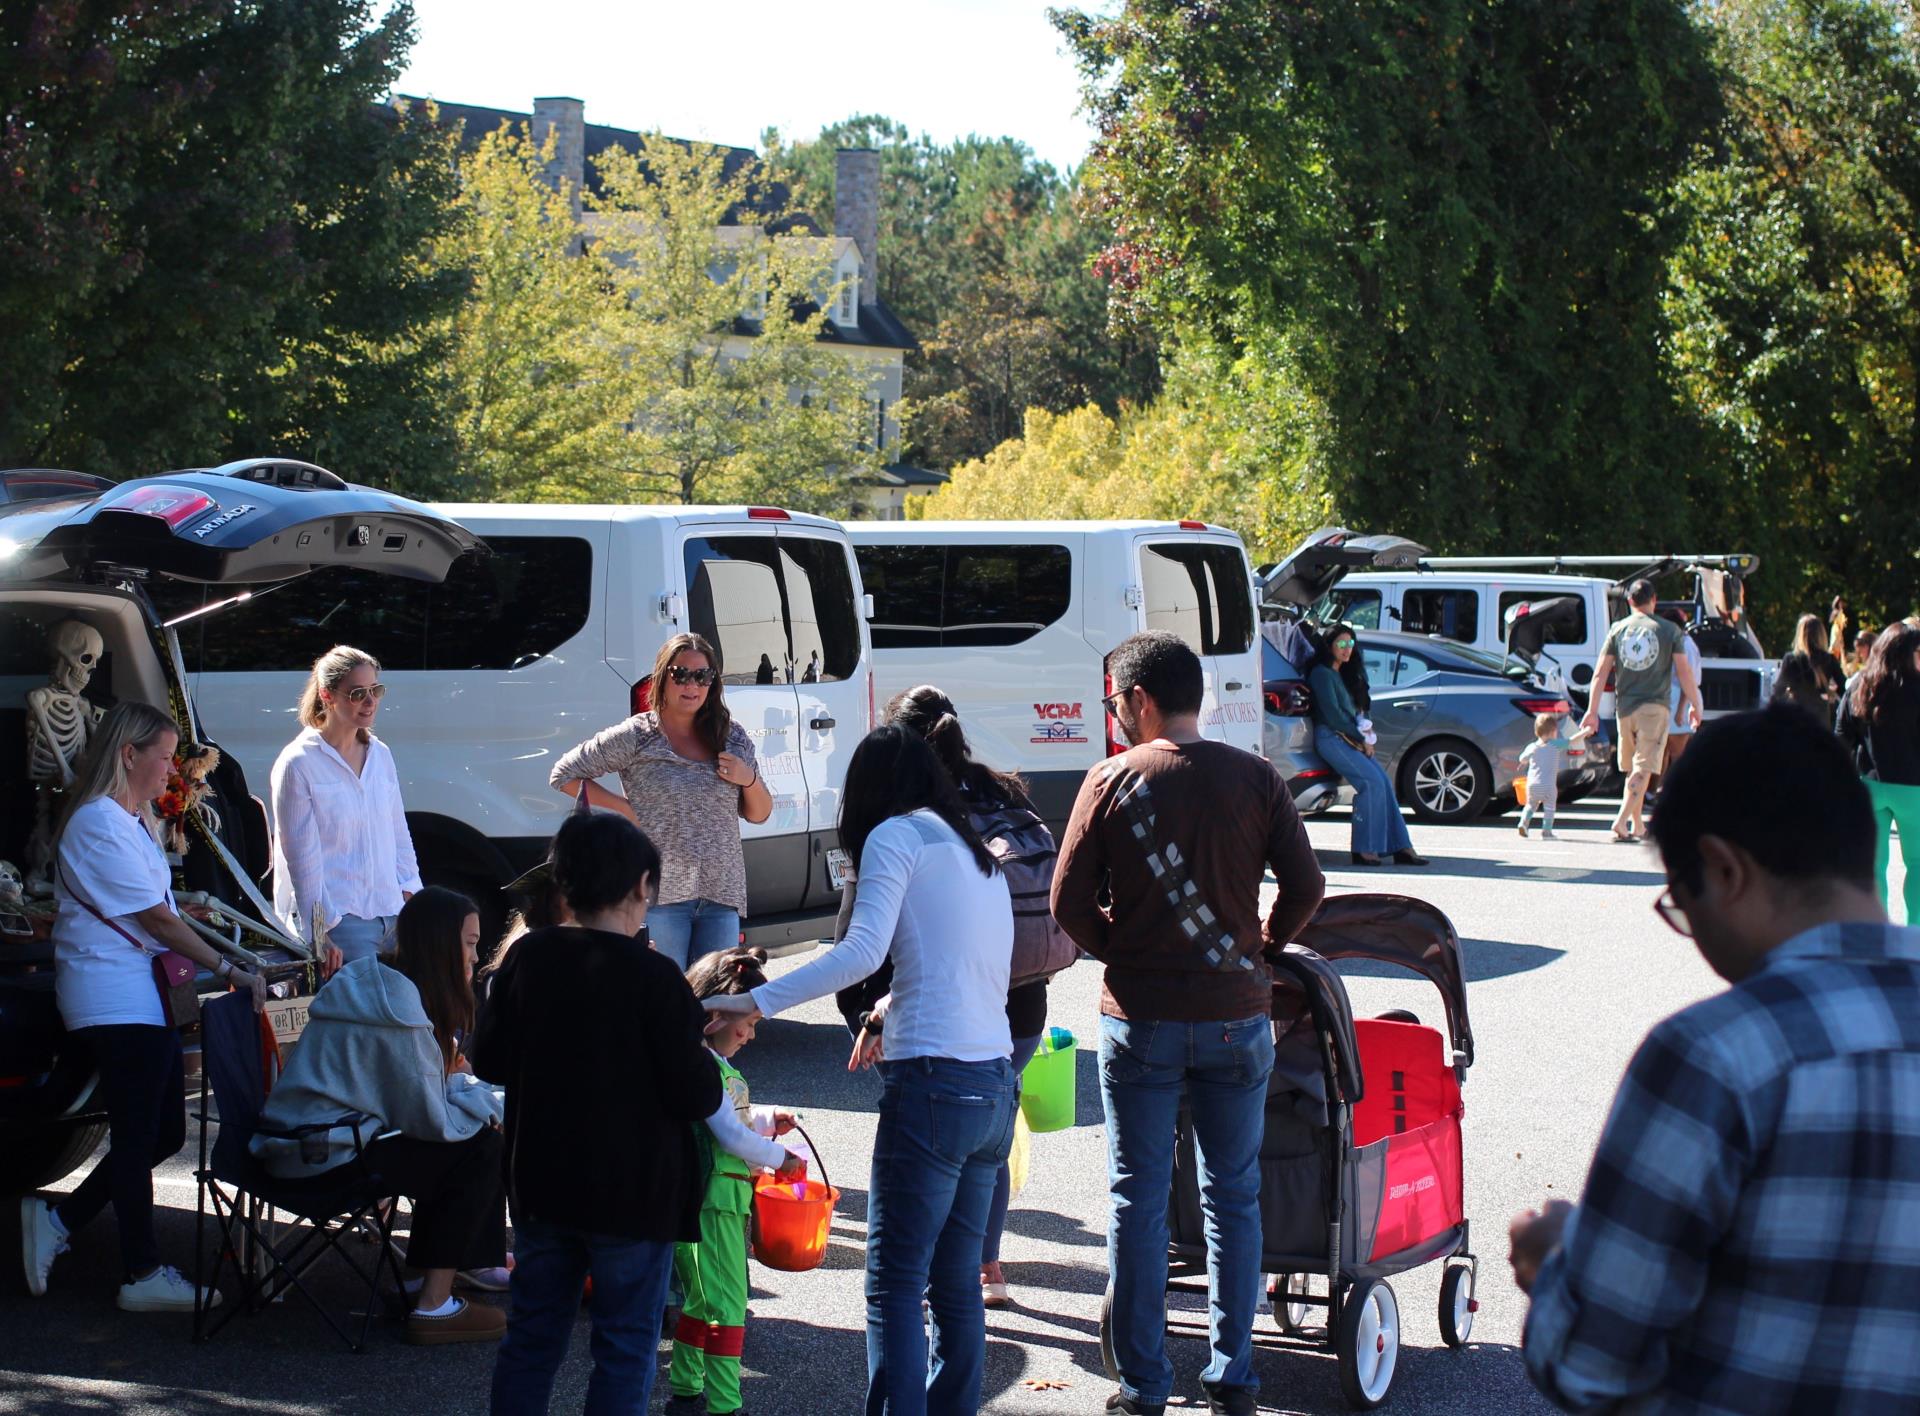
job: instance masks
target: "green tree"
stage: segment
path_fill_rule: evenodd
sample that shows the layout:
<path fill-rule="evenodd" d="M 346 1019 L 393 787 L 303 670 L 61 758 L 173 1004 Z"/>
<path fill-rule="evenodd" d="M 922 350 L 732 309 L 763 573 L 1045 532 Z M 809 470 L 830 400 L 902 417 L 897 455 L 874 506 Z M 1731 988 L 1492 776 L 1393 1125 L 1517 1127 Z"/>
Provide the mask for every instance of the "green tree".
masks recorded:
<path fill-rule="evenodd" d="M 1680 389 L 1711 433 L 1710 473 L 1701 491 L 1738 539 L 1763 554 L 1759 591 L 1769 631 L 1778 643 L 1799 611 L 1822 611 L 1834 593 L 1849 594 L 1857 621 L 1875 626 L 1914 610 L 1920 576 L 1920 421 L 1916 421 L 1916 369 L 1920 369 L 1920 308 L 1916 307 L 1914 260 L 1920 248 L 1920 66 L 1910 6 L 1883 0 L 1731 0 L 1706 8 L 1727 75 L 1728 115 L 1717 145 L 1703 150 L 1674 193 L 1688 226 L 1670 266 L 1668 352 Z"/>
<path fill-rule="evenodd" d="M 1383 0 L 1371 5 L 1273 5 L 1264 0 L 1129 0 L 1113 18 L 1054 12 L 1082 62 L 1099 135 L 1084 176 L 1091 204 L 1112 233 L 1100 265 L 1121 303 L 1171 337 L 1206 339 L 1229 353 L 1220 378 L 1250 364 L 1291 403 L 1311 410 L 1307 469 L 1344 518 L 1452 550 L 1538 546 L 1549 534 L 1611 544 L 1685 525 L 1690 442 L 1659 362 L 1660 299 L 1671 236 L 1658 203 L 1716 111 L 1716 87 L 1702 41 L 1679 0 L 1578 0 L 1547 6 L 1504 0 Z"/>
<path fill-rule="evenodd" d="M 453 446 L 438 408 L 446 359 L 426 332 L 460 297 L 459 277 L 423 259 L 451 211 L 452 165 L 446 139 L 419 115 L 397 116 L 374 107 L 398 74 L 413 30 L 410 7 L 359 0 L 291 0 L 270 4 L 193 0 L 159 6 L 120 0 L 94 5 L 23 3 L 0 9 L 0 157 L 11 179 L 0 193 L 0 324 L 0 459 L 65 463 L 120 475 L 268 450 L 322 456 L 349 475 L 377 481 L 444 474 Z"/>

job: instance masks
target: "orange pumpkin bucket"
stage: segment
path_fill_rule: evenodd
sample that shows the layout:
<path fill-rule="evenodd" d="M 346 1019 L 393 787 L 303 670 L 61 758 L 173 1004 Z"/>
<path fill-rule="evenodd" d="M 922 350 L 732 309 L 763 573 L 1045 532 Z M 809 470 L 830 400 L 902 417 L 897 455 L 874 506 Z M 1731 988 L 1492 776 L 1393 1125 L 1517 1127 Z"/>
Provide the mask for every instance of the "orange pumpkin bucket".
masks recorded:
<path fill-rule="evenodd" d="M 780 1181 L 767 1172 L 754 1177 L 753 1254 L 766 1267 L 789 1272 L 806 1272 L 819 1266 L 827 1249 L 831 1220 L 840 1193 L 830 1185 L 823 1160 L 803 1128 L 795 1126 L 821 1166 L 821 1180 Z"/>

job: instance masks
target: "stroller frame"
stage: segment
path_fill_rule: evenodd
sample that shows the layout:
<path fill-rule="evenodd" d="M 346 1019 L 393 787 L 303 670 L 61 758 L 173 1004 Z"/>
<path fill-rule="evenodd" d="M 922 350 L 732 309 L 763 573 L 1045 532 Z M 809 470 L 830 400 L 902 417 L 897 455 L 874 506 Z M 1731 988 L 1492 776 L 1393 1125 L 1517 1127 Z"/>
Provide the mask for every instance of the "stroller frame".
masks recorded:
<path fill-rule="evenodd" d="M 1331 898 L 1279 957 L 1271 957 L 1277 990 L 1295 990 L 1306 999 L 1301 1022 L 1311 1021 L 1326 1089 L 1324 1245 L 1309 1251 L 1268 1249 L 1263 1233 L 1261 1270 L 1271 1276 L 1269 1290 L 1279 1334 L 1254 1333 L 1256 1347 L 1295 1351 L 1300 1344 L 1336 1352 L 1344 1394 L 1356 1409 L 1371 1409 L 1386 1399 L 1397 1361 L 1399 1310 L 1386 1278 L 1439 1260 L 1448 1266 L 1441 1285 L 1439 1315 L 1442 1338 L 1451 1348 L 1465 1346 L 1472 1323 L 1478 1266 L 1466 1217 L 1384 1256 L 1349 1253 L 1353 1238 L 1344 1222 L 1353 1207 L 1354 1110 L 1365 1094 L 1360 1045 L 1344 982 L 1331 961 L 1358 958 L 1402 968 L 1435 984 L 1446 1012 L 1445 1042 L 1455 1082 L 1462 1080 L 1474 1056 L 1457 935 L 1444 914 L 1426 902 L 1395 895 L 1361 894 Z M 1176 1239 L 1169 1247 L 1168 1291 L 1206 1296 L 1206 1247 Z M 1207 1320 L 1168 1313 L 1168 1336 L 1208 1338 Z M 1119 1377 L 1111 1345 L 1111 1291 L 1101 1319 L 1102 1357 L 1110 1376 Z M 1326 1325 L 1316 1333 L 1303 1321 L 1311 1308 L 1326 1311 Z M 1389 1013 L 1387 1021 L 1412 1022 L 1411 1014 Z M 1325 1285 L 1325 1293 L 1310 1291 L 1315 1279 Z"/>

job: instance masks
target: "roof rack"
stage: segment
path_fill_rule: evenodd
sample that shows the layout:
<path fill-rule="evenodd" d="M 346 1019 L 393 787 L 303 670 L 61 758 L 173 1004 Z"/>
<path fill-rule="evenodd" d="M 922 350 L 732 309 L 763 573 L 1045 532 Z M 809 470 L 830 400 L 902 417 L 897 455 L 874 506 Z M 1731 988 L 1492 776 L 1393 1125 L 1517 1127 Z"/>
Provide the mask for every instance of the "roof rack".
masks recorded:
<path fill-rule="evenodd" d="M 295 489 L 340 491 L 348 488 L 347 482 L 336 474 L 315 464 L 284 458 L 252 458 L 238 460 L 209 469 L 188 469 L 210 475 Z"/>

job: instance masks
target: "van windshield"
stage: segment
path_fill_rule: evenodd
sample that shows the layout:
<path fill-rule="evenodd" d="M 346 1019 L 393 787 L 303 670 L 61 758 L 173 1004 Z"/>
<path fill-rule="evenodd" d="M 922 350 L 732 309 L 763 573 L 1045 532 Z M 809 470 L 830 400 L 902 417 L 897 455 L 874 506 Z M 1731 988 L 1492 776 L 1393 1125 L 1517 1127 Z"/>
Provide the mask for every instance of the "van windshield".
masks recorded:
<path fill-rule="evenodd" d="M 1254 621 L 1249 575 L 1243 553 L 1233 546 L 1184 542 L 1155 542 L 1142 547 L 1141 562 L 1146 628 L 1174 633 L 1203 655 L 1244 653 L 1252 644 Z"/>
<path fill-rule="evenodd" d="M 845 549 L 838 542 L 814 536 L 689 536 L 684 549 L 691 627 L 715 644 L 722 660 L 723 682 L 736 685 L 844 680 L 854 673 L 861 654 L 852 578 Z"/>

